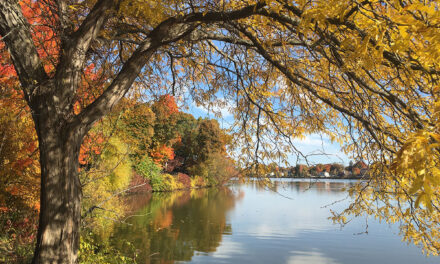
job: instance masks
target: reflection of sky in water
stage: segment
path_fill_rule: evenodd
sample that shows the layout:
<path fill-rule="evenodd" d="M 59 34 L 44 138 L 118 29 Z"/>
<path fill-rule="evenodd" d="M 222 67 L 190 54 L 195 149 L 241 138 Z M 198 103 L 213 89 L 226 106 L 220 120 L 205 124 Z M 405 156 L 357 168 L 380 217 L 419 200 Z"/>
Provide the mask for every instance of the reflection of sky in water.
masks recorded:
<path fill-rule="evenodd" d="M 322 253 L 318 252 L 310 251 L 293 251 L 289 253 L 292 255 L 289 258 L 287 262 L 289 264 L 308 264 L 312 263 L 329 264 L 336 264 L 340 263 L 332 259 L 325 257 Z"/>
<path fill-rule="evenodd" d="M 414 246 L 403 243 L 397 233 L 397 228 L 368 219 L 368 234 L 354 235 L 365 230 L 365 218 L 355 219 L 347 226 L 342 229 L 327 219 L 330 215 L 329 209 L 338 211 L 346 207 L 349 201 L 345 200 L 325 208 L 322 207 L 347 197 L 340 189 L 347 186 L 347 181 L 331 181 L 316 183 L 310 186 L 307 182 L 291 182 L 284 187 L 278 186 L 277 190 L 279 194 L 258 188 L 254 185 L 241 186 L 244 196 L 227 215 L 227 222 L 232 226 L 232 234 L 224 236 L 220 245 L 215 252 L 207 253 L 196 252 L 191 261 L 197 263 L 247 263 L 334 264 L 407 263 L 440 263 L 440 257 L 425 258 L 419 249 Z M 278 194 L 287 195 L 290 199 L 282 197 Z"/>
<path fill-rule="evenodd" d="M 240 243 L 232 241 L 230 237 L 226 236 L 222 244 L 212 255 L 215 258 L 228 258 L 232 255 L 237 254 L 244 252 L 244 248 Z"/>
<path fill-rule="evenodd" d="M 259 238 L 286 237 L 295 237 L 299 232 L 312 231 L 323 231 L 338 228 L 327 219 L 330 215 L 328 209 L 322 209 L 321 207 L 329 204 L 333 201 L 343 199 L 346 195 L 343 193 L 318 193 L 314 187 L 304 186 L 304 189 L 300 190 L 292 189 L 290 185 L 277 188 L 278 193 L 247 188 L 245 190 L 245 197 L 243 201 L 237 205 L 234 211 L 230 216 L 232 220 L 234 233 L 245 233 Z M 282 197 L 281 195 L 287 196 L 288 198 Z"/>

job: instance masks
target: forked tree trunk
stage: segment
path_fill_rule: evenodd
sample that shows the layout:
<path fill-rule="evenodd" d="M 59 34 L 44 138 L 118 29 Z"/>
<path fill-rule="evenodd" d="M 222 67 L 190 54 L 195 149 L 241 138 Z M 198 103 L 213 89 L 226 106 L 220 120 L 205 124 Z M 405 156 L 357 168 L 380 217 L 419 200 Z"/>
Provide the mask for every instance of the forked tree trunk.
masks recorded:
<path fill-rule="evenodd" d="M 39 140 L 41 172 L 41 185 L 39 226 L 37 237 L 37 243 L 32 263 L 77 263 L 77 257 L 79 246 L 80 215 L 81 211 L 80 207 L 81 201 L 81 187 L 78 175 L 78 156 L 83 134 L 78 128 L 71 125 L 67 125 L 63 120 L 56 117 L 54 109 L 50 112 L 44 110 L 35 112 L 34 117 Z"/>

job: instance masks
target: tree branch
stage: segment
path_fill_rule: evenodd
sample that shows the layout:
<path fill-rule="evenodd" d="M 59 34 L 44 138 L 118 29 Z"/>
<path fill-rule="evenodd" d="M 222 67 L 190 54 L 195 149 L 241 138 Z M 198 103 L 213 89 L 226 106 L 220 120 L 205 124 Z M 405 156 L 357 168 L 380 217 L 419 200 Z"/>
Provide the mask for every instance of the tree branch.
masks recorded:
<path fill-rule="evenodd" d="M 150 32 L 143 44 L 138 47 L 123 66 L 121 70 L 103 94 L 85 109 L 77 117 L 77 121 L 81 124 L 90 127 L 95 121 L 99 119 L 115 105 L 125 94 L 130 88 L 134 81 L 140 73 L 143 67 L 157 50 L 161 47 L 170 43 L 175 42 L 189 35 L 201 23 L 212 23 L 244 18 L 251 16 L 257 12 L 266 5 L 264 1 L 259 3 L 236 10 L 228 12 L 220 12 L 194 13 L 182 16 L 166 19 Z"/>
<path fill-rule="evenodd" d="M 84 67 L 87 52 L 89 49 L 92 42 L 97 36 L 108 17 L 106 13 L 116 7 L 116 0 L 99 0 L 76 31 L 69 36 L 61 35 L 61 48 L 60 61 L 57 67 L 55 79 L 58 83 L 56 83 L 55 87 L 58 98 L 64 99 L 60 102 L 59 109 L 66 114 L 70 113 L 73 106 L 74 94 L 81 80 L 81 71 Z"/>
<path fill-rule="evenodd" d="M 43 65 L 39 56 L 31 35 L 30 26 L 23 14 L 18 1 L 12 0 L 0 1 L 0 33 L 10 52 L 15 69 L 22 85 L 26 100 L 30 102 L 34 89 L 39 85 L 47 81 L 48 77 L 44 69 Z"/>
<path fill-rule="evenodd" d="M 338 111 L 354 118 L 363 124 L 367 131 L 378 141 L 373 130 L 381 130 L 381 128 L 376 126 L 366 119 L 357 113 L 340 105 L 325 97 L 319 94 L 314 88 L 298 78 L 290 69 L 277 60 L 272 57 L 259 41 L 258 39 L 245 29 L 237 26 L 237 29 L 253 42 L 259 54 L 280 71 L 287 78 L 293 83 L 305 89 L 327 105 Z M 386 149 L 392 153 L 396 152 L 388 148 Z M 394 139 L 398 142 L 401 143 L 397 138 Z M 386 133 L 386 131 L 383 132 Z"/>

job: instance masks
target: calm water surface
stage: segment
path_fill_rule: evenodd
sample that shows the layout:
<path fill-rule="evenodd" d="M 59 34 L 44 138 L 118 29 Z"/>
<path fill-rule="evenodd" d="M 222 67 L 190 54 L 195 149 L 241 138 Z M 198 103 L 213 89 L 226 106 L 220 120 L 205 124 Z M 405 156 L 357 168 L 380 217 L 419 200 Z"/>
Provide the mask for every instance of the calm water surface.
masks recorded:
<path fill-rule="evenodd" d="M 330 210 L 342 210 L 349 202 L 343 189 L 350 185 L 351 181 L 335 180 L 325 180 L 319 182 L 289 179 L 277 181 L 275 192 L 255 182 L 233 185 L 228 188 L 195 190 L 186 192 L 146 194 L 131 196 L 126 202 L 133 216 L 126 220 L 127 224 L 121 224 L 113 231 L 112 240 L 117 247 L 128 252 L 136 247 L 138 255 L 138 263 L 165 263 L 182 262 L 205 263 L 237 263 L 348 264 L 393 263 L 406 264 L 440 263 L 440 257 L 425 257 L 419 248 L 402 242 L 396 227 L 365 218 L 355 219 L 342 229 L 327 219 L 330 215 Z M 338 200 L 344 200 L 330 206 L 326 206 Z M 126 241 L 130 241 L 133 246 L 127 246 Z M 368 234 L 366 234 L 366 223 L 368 223 Z"/>

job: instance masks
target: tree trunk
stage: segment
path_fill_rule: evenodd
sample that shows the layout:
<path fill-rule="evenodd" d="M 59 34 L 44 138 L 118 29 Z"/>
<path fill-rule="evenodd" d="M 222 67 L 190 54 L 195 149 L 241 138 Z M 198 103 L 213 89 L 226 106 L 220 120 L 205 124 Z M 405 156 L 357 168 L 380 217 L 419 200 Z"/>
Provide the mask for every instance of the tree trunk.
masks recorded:
<path fill-rule="evenodd" d="M 48 100 L 41 100 L 38 106 L 33 108 L 33 115 L 39 140 L 41 173 L 41 185 L 39 227 L 37 237 L 37 243 L 32 263 L 77 263 L 77 257 L 79 246 L 79 236 L 81 212 L 81 187 L 78 175 L 78 155 L 83 136 L 79 128 L 65 121 L 56 114 L 56 110 L 48 105 Z"/>

